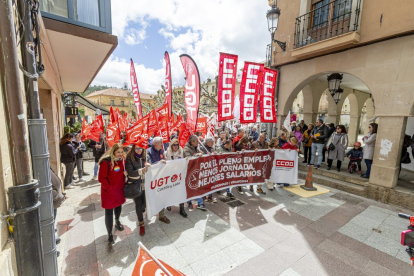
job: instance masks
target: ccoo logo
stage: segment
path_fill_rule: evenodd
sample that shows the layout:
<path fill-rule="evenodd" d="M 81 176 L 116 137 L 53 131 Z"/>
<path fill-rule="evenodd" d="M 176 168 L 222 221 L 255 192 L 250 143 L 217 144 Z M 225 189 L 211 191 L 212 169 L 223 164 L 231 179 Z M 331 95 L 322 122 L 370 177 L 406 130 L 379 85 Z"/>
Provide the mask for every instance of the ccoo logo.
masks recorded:
<path fill-rule="evenodd" d="M 276 160 L 276 167 L 282 167 L 293 168 L 294 166 L 294 161 L 290 160 Z"/>

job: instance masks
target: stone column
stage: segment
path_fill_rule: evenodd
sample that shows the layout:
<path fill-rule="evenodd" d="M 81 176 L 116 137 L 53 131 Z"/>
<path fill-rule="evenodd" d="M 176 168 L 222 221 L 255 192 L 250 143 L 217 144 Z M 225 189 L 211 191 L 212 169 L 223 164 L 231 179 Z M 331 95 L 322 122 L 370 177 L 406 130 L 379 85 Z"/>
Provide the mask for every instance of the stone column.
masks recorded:
<path fill-rule="evenodd" d="M 317 112 L 313 112 L 315 113 L 303 113 L 304 118 L 304 122 L 307 124 L 311 124 L 310 123 L 314 124 L 316 122 L 317 116 L 318 115 Z"/>
<path fill-rule="evenodd" d="M 359 128 L 360 124 L 360 118 L 362 118 L 358 115 L 350 115 L 350 120 L 348 132 L 349 144 L 350 145 L 357 141 L 358 137 Z"/>
<path fill-rule="evenodd" d="M 407 117 L 381 117 L 379 119 L 379 124 L 375 147 L 373 163 L 370 176 L 369 182 L 381 186 L 391 188 L 396 186 L 398 179 L 402 147 L 407 121 Z"/>

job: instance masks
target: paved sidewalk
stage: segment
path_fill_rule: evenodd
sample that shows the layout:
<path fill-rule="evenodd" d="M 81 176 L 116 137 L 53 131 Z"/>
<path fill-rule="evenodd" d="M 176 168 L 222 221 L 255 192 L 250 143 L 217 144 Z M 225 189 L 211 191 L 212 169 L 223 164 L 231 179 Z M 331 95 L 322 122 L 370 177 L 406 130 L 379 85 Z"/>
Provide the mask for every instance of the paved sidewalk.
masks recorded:
<path fill-rule="evenodd" d="M 100 204 L 100 184 L 96 181 L 89 181 L 67 192 L 69 198 L 58 211 L 58 232 L 63 241 L 57 246 L 62 255 L 58 258 L 60 275 L 131 275 L 140 241 L 156 256 L 187 275 L 341 275 L 414 275 L 414 268 L 409 265 L 408 257 L 399 243 L 401 231 L 406 229 L 409 222 L 397 217 L 398 208 L 389 206 L 332 189 L 330 193 L 310 198 L 301 198 L 291 193 L 286 189 L 276 189 L 260 196 L 245 189 L 245 195 L 238 195 L 234 188 L 234 193 L 244 205 L 233 208 L 221 201 L 207 204 L 209 210 L 205 212 L 199 210 L 189 211 L 187 220 L 178 215 L 178 206 L 173 207 L 171 212 L 166 211 L 166 215 L 170 218 L 172 224 L 166 225 L 155 218 L 151 221 L 146 221 L 146 233 L 145 237 L 139 237 L 134 203 L 129 199 L 123 207 L 121 218 L 126 230 L 122 232 L 115 231 L 116 241 L 112 248 L 108 248 L 103 209 Z M 85 162 L 86 171 L 93 174 L 93 162 Z"/>

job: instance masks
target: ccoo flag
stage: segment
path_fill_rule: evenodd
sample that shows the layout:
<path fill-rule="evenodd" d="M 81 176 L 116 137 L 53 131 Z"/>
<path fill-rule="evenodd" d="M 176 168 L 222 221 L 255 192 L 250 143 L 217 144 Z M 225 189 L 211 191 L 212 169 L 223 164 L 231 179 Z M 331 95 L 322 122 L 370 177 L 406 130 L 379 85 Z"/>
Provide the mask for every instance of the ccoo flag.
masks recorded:
<path fill-rule="evenodd" d="M 189 55 L 184 54 L 179 56 L 180 57 L 184 71 L 186 76 L 185 93 L 185 103 L 187 115 L 187 123 L 191 130 L 195 131 L 197 122 L 199 105 L 200 93 L 201 88 L 200 83 L 200 78 L 199 71 L 195 62 Z"/>
<path fill-rule="evenodd" d="M 131 58 L 130 71 L 131 86 L 134 97 L 135 104 L 139 120 L 140 119 L 142 118 L 142 109 L 140 100 L 138 84 L 135 70 L 133 61 Z"/>
<path fill-rule="evenodd" d="M 260 85 L 262 80 L 262 76 L 264 65 L 256 63 L 249 62 L 245 62 L 242 79 L 240 90 L 240 102 L 241 106 L 240 111 L 240 123 L 255 123 L 257 119 L 257 109 L 259 94 Z"/>
<path fill-rule="evenodd" d="M 238 56 L 230 54 L 220 53 L 219 67 L 218 84 L 218 121 L 221 121 L 234 119 L 233 113 L 235 101 L 236 78 L 237 70 Z"/>
<path fill-rule="evenodd" d="M 260 98 L 260 102 L 261 122 L 266 123 L 276 123 L 277 121 L 276 117 L 275 102 L 275 91 L 277 76 L 278 71 L 267 68 L 264 68 L 263 76 L 263 80 L 261 86 Z"/>

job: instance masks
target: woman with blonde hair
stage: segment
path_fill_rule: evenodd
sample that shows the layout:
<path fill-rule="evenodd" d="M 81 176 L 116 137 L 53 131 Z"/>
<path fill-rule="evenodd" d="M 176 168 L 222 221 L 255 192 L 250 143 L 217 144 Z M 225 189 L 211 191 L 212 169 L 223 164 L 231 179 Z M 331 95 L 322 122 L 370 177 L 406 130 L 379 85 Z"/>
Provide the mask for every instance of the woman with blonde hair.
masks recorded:
<path fill-rule="evenodd" d="M 133 144 L 127 154 L 126 161 L 126 169 L 128 178 L 126 185 L 130 185 L 137 181 L 141 180 L 142 194 L 137 197 L 133 199 L 135 203 L 136 214 L 137 214 L 139 224 L 140 232 L 139 232 L 141 236 L 145 235 L 145 226 L 143 213 L 145 212 L 146 204 L 144 188 L 145 188 L 145 174 L 150 166 L 150 164 L 146 162 L 147 154 L 146 149 L 140 147 Z"/>
<path fill-rule="evenodd" d="M 175 139 L 172 139 L 168 148 L 166 152 L 166 159 L 169 160 L 175 160 L 184 158 L 184 152 L 182 148 L 179 144 L 179 140 L 177 138 L 173 138 Z M 187 217 L 187 213 L 185 211 L 184 207 L 184 203 L 181 203 L 180 205 L 179 203 L 180 209 L 179 213 L 185 218 Z M 167 207 L 167 211 L 171 211 L 171 207 Z"/>
<path fill-rule="evenodd" d="M 60 148 L 61 156 L 60 161 L 65 165 L 65 169 L 64 186 L 65 189 L 70 189 L 75 188 L 72 186 L 73 178 L 73 174 L 75 166 L 76 157 L 77 151 L 72 143 L 73 138 L 73 134 L 67 133 L 60 139 L 59 145 L 60 143 Z"/>
<path fill-rule="evenodd" d="M 119 231 L 123 231 L 124 228 L 119 219 L 122 209 L 122 204 L 126 202 L 124 195 L 125 177 L 127 174 L 125 171 L 125 166 L 124 151 L 121 145 L 117 143 L 108 151 L 102 157 L 99 161 L 99 169 L 98 180 L 101 184 L 101 202 L 102 206 L 105 210 L 105 220 L 108 236 L 108 245 L 112 245 L 114 242 L 112 231 L 113 225 L 113 217 L 115 213 L 115 228 Z"/>

